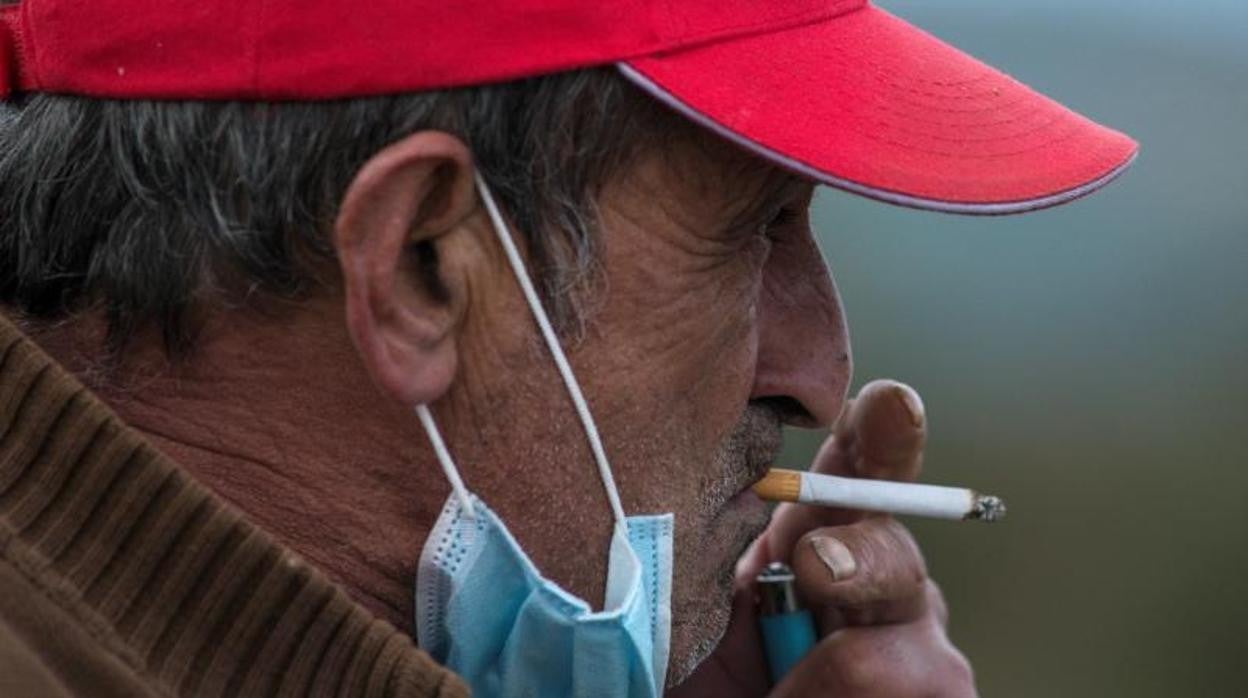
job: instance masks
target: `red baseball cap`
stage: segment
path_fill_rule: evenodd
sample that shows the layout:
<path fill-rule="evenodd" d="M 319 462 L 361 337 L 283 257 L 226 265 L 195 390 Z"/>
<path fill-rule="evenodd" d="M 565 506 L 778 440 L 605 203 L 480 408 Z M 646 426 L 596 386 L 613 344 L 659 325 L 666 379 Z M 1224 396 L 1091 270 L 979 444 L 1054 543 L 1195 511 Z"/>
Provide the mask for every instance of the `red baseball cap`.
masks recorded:
<path fill-rule="evenodd" d="M 1129 138 L 1077 114 L 863 0 L 426 0 L 27 0 L 0 10 L 0 96 L 35 91 L 109 98 L 287 100 L 322 100 L 471 85 L 613 63 L 628 80 L 687 117 L 771 161 L 826 184 L 893 203 L 957 213 L 1012 213 L 1060 204 L 1093 191 L 1119 175 L 1135 157 L 1138 145 Z"/>

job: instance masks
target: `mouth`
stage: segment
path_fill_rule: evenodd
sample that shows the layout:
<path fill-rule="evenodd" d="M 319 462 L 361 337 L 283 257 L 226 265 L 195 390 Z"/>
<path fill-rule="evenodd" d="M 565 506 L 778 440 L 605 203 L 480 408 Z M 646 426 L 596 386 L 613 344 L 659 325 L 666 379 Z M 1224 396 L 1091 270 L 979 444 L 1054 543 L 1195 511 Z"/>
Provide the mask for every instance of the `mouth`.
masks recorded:
<path fill-rule="evenodd" d="M 712 575 L 706 581 L 715 585 L 723 595 L 724 603 L 730 598 L 736 565 L 746 550 L 765 531 L 776 505 L 758 498 L 752 488 L 768 471 L 781 451 L 782 427 L 778 414 L 762 404 L 752 403 L 747 409 L 736 429 L 717 450 L 715 474 L 706 481 L 702 504 L 706 517 L 701 525 L 705 539 L 710 544 L 700 554 Z"/>
<path fill-rule="evenodd" d="M 751 488 L 769 472 L 772 458 L 749 458 L 746 462 L 737 466 L 730 475 L 711 485 L 708 492 L 712 510 L 723 510 L 737 506 L 743 502 L 758 499 Z"/>
<path fill-rule="evenodd" d="M 769 429 L 765 435 L 758 435 L 760 438 L 752 444 L 745 456 L 743 466 L 737 472 L 733 482 L 732 501 L 753 495 L 752 487 L 765 477 L 780 454 L 782 446 L 782 432 L 778 422 L 773 429 Z"/>
<path fill-rule="evenodd" d="M 760 498 L 753 490 L 753 485 L 763 478 L 770 468 L 774 458 L 751 458 L 739 472 L 739 477 L 734 480 L 730 488 L 725 488 L 730 494 L 721 506 L 720 513 L 724 518 L 736 521 L 751 530 L 758 528 L 770 519 L 770 512 L 774 508 L 772 504 Z"/>
<path fill-rule="evenodd" d="M 722 532 L 753 530 L 769 521 L 772 505 L 760 499 L 751 489 L 768 471 L 780 452 L 782 445 L 782 424 L 780 412 L 764 401 L 751 401 L 734 430 L 716 451 L 714 474 L 703 486 L 703 508 L 710 516 L 710 524 Z"/>
<path fill-rule="evenodd" d="M 733 542 L 729 545 L 723 577 L 730 584 L 738 561 L 752 542 L 766 530 L 776 505 L 761 498 L 752 490 L 752 485 L 757 482 L 768 469 L 769 461 L 750 468 L 748 478 L 722 506 L 715 516 L 717 529 Z"/>
<path fill-rule="evenodd" d="M 770 459 L 756 464 L 751 463 L 738 481 L 734 483 L 731 495 L 724 505 L 730 506 L 743 500 L 752 498 L 757 499 L 757 495 L 753 492 L 753 486 L 763 478 L 770 469 Z"/>

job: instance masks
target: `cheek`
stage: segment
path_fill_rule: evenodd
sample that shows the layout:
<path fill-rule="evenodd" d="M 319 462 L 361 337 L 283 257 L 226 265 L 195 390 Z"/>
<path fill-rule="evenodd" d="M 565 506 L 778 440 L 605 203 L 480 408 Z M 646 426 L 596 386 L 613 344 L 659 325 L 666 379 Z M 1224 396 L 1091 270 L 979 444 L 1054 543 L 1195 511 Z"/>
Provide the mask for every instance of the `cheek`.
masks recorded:
<path fill-rule="evenodd" d="M 634 259 L 635 267 L 628 276 L 634 280 L 623 293 L 624 311 L 640 318 L 641 338 L 647 355 L 664 359 L 672 367 L 687 365 L 686 376 L 709 377 L 720 366 L 731 369 L 751 354 L 756 345 L 758 309 L 767 245 L 752 242 L 713 256 L 695 257 L 669 249 L 666 258 Z"/>
<path fill-rule="evenodd" d="M 628 311 L 639 315 L 636 350 L 643 367 L 634 374 L 647 384 L 648 392 L 663 402 L 668 416 L 679 420 L 700 449 L 705 448 L 723 438 L 739 420 L 750 394 L 759 344 L 758 305 L 762 281 L 759 266 L 732 261 L 684 278 L 655 279 L 636 291 L 635 302 Z"/>
<path fill-rule="evenodd" d="M 701 476 L 703 462 L 739 422 L 751 392 L 758 349 L 758 305 L 766 247 L 723 246 L 713 250 L 688 248 L 651 233 L 616 229 L 605 258 L 605 290 L 581 352 L 594 383 L 595 414 L 609 420 L 617 444 L 626 444 L 630 459 L 691 477 Z"/>

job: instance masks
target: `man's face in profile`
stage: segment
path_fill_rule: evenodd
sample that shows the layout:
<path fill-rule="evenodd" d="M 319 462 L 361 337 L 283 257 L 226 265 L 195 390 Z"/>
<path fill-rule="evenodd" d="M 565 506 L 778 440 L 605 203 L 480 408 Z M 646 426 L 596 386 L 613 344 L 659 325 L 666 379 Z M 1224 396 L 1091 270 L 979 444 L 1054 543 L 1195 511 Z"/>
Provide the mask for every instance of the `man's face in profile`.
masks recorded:
<path fill-rule="evenodd" d="M 598 200 L 603 229 L 602 293 L 595 297 L 583 340 L 568 344 L 572 365 L 587 394 L 614 469 L 626 513 L 676 513 L 672 680 L 679 680 L 711 650 L 727 625 L 735 561 L 769 521 L 770 508 L 747 491 L 777 455 L 782 424 L 828 424 L 839 414 L 850 375 L 849 346 L 839 299 L 811 233 L 808 213 L 814 186 L 709 138 L 661 152 L 648 152 L 607 185 Z M 547 355 L 524 341 L 511 354 L 496 339 L 535 332 L 529 313 L 512 306 L 512 312 L 484 315 L 505 318 L 510 328 L 493 332 L 490 351 L 510 354 L 499 364 L 543 379 L 520 393 L 492 398 L 491 405 L 507 405 L 507 424 L 524 432 L 489 437 L 496 442 L 537 441 L 521 452 L 545 454 L 540 460 L 491 462 L 487 452 L 475 452 L 465 468 L 471 486 L 475 473 L 492 468 L 549 468 L 548 481 L 562 483 L 541 494 L 526 491 L 518 477 L 485 492 L 542 570 L 591 602 L 601 596 L 601 566 L 610 519 L 597 475 L 569 401 Z M 479 412 L 483 420 L 505 419 L 501 413 Z M 516 290 L 500 284 L 495 291 L 516 296 Z"/>

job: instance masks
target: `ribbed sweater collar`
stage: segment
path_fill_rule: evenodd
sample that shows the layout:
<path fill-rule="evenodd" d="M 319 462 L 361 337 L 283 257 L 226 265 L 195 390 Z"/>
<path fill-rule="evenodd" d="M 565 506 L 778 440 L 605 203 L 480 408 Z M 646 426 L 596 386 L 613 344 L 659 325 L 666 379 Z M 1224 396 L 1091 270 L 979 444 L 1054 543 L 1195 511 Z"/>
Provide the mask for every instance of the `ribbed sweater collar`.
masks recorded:
<path fill-rule="evenodd" d="M 172 695 L 230 695 L 466 696 L 462 682 L 413 645 L 407 636 L 369 613 L 323 575 L 248 522 L 122 422 L 109 408 L 0 315 L 0 551 L 124 662 Z"/>

